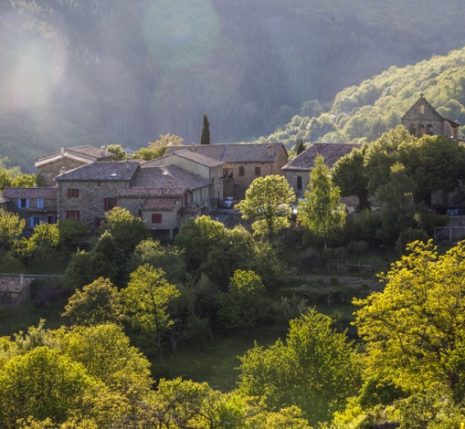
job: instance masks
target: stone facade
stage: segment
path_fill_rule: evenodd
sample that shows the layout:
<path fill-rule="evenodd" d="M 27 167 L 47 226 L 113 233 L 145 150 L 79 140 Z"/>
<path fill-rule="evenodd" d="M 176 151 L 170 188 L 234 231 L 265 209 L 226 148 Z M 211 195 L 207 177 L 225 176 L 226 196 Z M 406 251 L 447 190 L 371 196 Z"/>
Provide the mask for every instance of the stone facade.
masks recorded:
<path fill-rule="evenodd" d="M 58 188 L 58 212 L 59 220 L 76 219 L 89 224 L 98 225 L 105 216 L 106 211 L 105 204 L 105 199 L 111 198 L 116 199 L 119 192 L 123 189 L 128 189 L 130 185 L 130 181 L 84 181 L 60 181 Z M 78 195 L 77 197 L 71 195 Z"/>
<path fill-rule="evenodd" d="M 36 225 L 44 223 L 55 223 L 57 220 L 57 188 L 12 188 L 6 187 L 3 192 L 4 206 L 8 211 L 16 213 L 25 220 L 27 229 L 33 229 Z"/>
<path fill-rule="evenodd" d="M 459 130 L 460 124 L 449 119 L 442 117 L 422 95 L 419 100 L 409 109 L 402 119 L 402 125 L 413 135 L 420 137 L 424 135 L 435 135 L 458 139 L 459 135 Z"/>
<path fill-rule="evenodd" d="M 232 197 L 235 199 L 243 199 L 246 190 L 256 178 L 274 174 L 278 175 L 282 174 L 281 168 L 285 165 L 288 159 L 288 155 L 284 145 L 277 143 L 268 144 L 262 143 L 245 144 L 223 144 L 201 145 L 191 145 L 173 146 L 168 148 L 168 153 L 170 154 L 186 150 L 223 163 L 223 197 Z"/>
<path fill-rule="evenodd" d="M 192 174 L 207 180 L 211 183 L 210 189 L 202 189 L 194 191 L 193 196 L 193 203 L 202 207 L 213 209 L 217 207 L 219 202 L 223 200 L 223 163 L 217 163 L 206 165 L 195 160 L 184 157 L 179 153 L 173 153 L 147 163 L 142 166 L 142 168 L 155 167 L 164 167 L 174 165 Z"/>
<path fill-rule="evenodd" d="M 307 149 L 285 165 L 282 170 L 287 180 L 298 198 L 302 197 L 309 184 L 310 178 L 310 173 L 313 167 L 316 157 L 320 155 L 324 158 L 326 165 L 331 168 L 340 158 L 349 153 L 360 145 L 352 144 L 328 143 L 317 143 L 310 145 Z"/>
<path fill-rule="evenodd" d="M 41 165 L 37 167 L 38 171 L 38 181 L 40 185 L 47 186 L 56 186 L 55 177 L 56 177 L 63 172 L 69 171 L 71 170 L 88 164 L 88 162 L 81 161 L 64 157 L 51 162 Z"/>

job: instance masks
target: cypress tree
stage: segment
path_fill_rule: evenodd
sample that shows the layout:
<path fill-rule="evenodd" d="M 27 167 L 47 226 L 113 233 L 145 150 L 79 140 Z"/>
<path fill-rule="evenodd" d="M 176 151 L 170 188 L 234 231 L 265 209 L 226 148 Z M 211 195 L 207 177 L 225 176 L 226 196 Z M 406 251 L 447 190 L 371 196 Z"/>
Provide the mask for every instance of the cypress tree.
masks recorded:
<path fill-rule="evenodd" d="M 298 155 L 304 151 L 305 149 L 304 142 L 303 144 L 303 139 L 300 137 L 298 137 L 296 142 L 295 149 L 296 155 Z"/>
<path fill-rule="evenodd" d="M 209 144 L 210 144 L 210 136 L 209 121 L 207 115 L 204 115 L 203 124 L 203 129 L 202 131 L 200 144 L 204 145 Z"/>

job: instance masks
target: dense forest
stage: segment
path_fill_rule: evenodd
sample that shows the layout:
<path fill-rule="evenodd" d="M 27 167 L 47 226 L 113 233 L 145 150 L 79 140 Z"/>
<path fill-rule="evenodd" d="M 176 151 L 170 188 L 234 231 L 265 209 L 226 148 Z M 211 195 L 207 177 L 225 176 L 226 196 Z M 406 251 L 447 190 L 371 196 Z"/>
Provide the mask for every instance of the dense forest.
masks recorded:
<path fill-rule="evenodd" d="M 399 124 L 402 116 L 414 103 L 422 93 L 441 114 L 462 124 L 465 122 L 465 49 L 455 50 L 444 56 L 436 56 L 411 66 L 400 68 L 394 66 L 373 78 L 363 81 L 360 85 L 349 87 L 338 93 L 330 107 L 326 110 L 316 101 L 304 103 L 301 113 L 295 116 L 288 124 L 271 135 L 268 140 L 292 143 L 299 137 L 308 142 L 363 142 L 375 140 L 384 132 Z"/>
<path fill-rule="evenodd" d="M 141 0 L 134 2 L 114 0 L 7 0 L 0 3 L 0 152 L 10 158 L 12 163 L 29 167 L 33 158 L 63 146 L 118 143 L 136 149 L 163 133 L 177 133 L 187 142 L 199 141 L 203 113 L 210 114 L 213 141 L 244 140 L 269 133 L 298 113 L 306 100 L 318 100 L 323 107 L 341 90 L 393 65 L 402 66 L 464 46 L 465 30 L 462 24 L 465 6 L 461 0 L 423 0 L 374 2 L 367 0 L 295 0 L 284 2 L 277 0 L 195 1 Z M 355 90 L 349 90 L 337 98 L 332 110 L 349 114 L 347 97 Z M 304 104 L 303 115 L 315 116 L 314 102 Z M 371 102 L 379 97 L 377 90 L 363 91 Z M 314 140 L 328 133 L 313 130 L 309 139 Z M 361 132 L 351 131 L 356 125 L 341 127 L 359 137 Z M 275 134 L 281 138 L 293 132 Z"/>

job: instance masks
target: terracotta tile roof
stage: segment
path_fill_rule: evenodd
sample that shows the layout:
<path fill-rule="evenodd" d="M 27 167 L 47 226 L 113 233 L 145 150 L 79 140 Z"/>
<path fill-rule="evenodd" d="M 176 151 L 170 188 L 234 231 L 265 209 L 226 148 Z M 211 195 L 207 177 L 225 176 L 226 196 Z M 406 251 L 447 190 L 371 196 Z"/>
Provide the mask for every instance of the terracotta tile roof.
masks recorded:
<path fill-rule="evenodd" d="M 46 199 L 53 200 L 57 199 L 57 187 L 46 187 L 26 188 L 10 187 L 6 187 L 3 191 L 3 197 L 7 199 L 27 198 L 40 199 Z"/>
<path fill-rule="evenodd" d="M 340 158 L 349 153 L 354 149 L 361 146 L 356 144 L 334 143 L 314 143 L 302 153 L 282 167 L 282 170 L 299 170 L 308 171 L 312 168 L 316 158 L 319 154 L 323 156 L 328 167 L 332 167 Z"/>
<path fill-rule="evenodd" d="M 165 167 L 146 167 L 139 169 L 134 179 L 132 186 L 136 187 L 151 188 L 170 188 L 175 187 L 193 190 L 204 187 L 209 186 L 210 182 L 208 180 L 196 175 L 190 173 L 177 166 L 170 165 Z"/>
<path fill-rule="evenodd" d="M 40 157 L 36 160 L 35 166 L 38 167 L 48 163 L 53 162 L 62 158 L 67 157 L 79 160 L 83 162 L 90 163 L 95 161 L 108 160 L 111 158 L 111 154 L 107 152 L 106 147 L 99 148 L 89 145 L 83 145 L 85 146 L 80 146 L 68 148 L 63 148 L 58 152 L 57 152 Z"/>
<path fill-rule="evenodd" d="M 130 181 L 133 177 L 139 167 L 140 163 L 139 161 L 104 161 L 100 162 L 94 162 L 90 164 L 82 166 L 64 173 L 56 177 L 56 181 Z"/>
<path fill-rule="evenodd" d="M 181 205 L 179 198 L 150 198 L 143 204 L 142 210 L 150 211 L 154 210 L 155 211 L 173 211 L 176 207 L 180 207 Z"/>
<path fill-rule="evenodd" d="M 167 148 L 167 154 L 175 152 L 188 150 L 225 163 L 246 163 L 250 162 L 269 163 L 274 162 L 277 156 L 281 150 L 287 151 L 281 143 L 232 143 L 230 144 L 193 145 L 187 145 L 171 146 Z"/>

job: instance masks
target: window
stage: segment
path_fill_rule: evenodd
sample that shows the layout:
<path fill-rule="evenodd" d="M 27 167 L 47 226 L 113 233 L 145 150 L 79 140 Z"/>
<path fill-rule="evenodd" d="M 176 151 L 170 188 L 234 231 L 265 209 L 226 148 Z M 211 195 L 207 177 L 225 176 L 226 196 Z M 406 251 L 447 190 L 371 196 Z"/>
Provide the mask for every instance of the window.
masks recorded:
<path fill-rule="evenodd" d="M 36 202 L 36 208 L 41 209 L 45 208 L 44 207 L 44 200 L 42 199 L 37 199 Z"/>
<path fill-rule="evenodd" d="M 32 216 L 31 218 L 30 216 L 29 223 L 30 227 L 33 228 L 38 225 L 40 224 L 40 217 L 36 216 Z"/>
<path fill-rule="evenodd" d="M 68 210 L 70 211 L 66 211 L 66 220 L 72 220 L 79 221 L 80 219 L 80 211 L 78 210 Z"/>
<path fill-rule="evenodd" d="M 428 124 L 426 130 L 427 128 L 427 134 L 429 135 L 433 135 L 434 133 L 433 126 L 430 124 Z"/>
<path fill-rule="evenodd" d="M 116 199 L 114 198 L 105 198 L 104 201 L 104 210 L 107 211 L 111 210 L 112 209 L 117 205 Z"/>
<path fill-rule="evenodd" d="M 301 191 L 302 189 L 302 178 L 301 176 L 297 176 L 297 190 Z"/>
<path fill-rule="evenodd" d="M 72 188 L 68 188 L 67 193 L 67 197 L 70 198 L 79 198 L 79 189 Z"/>
<path fill-rule="evenodd" d="M 19 209 L 24 209 L 29 208 L 29 199 L 23 198 L 19 199 L 18 198 L 17 205 Z"/>
<path fill-rule="evenodd" d="M 233 178 L 233 169 L 231 168 L 224 168 L 223 171 L 223 178 Z"/>
<path fill-rule="evenodd" d="M 152 224 L 161 224 L 162 222 L 162 215 L 158 213 L 154 213 L 153 215 L 152 213 Z"/>
<path fill-rule="evenodd" d="M 425 114 L 425 105 L 421 105 L 419 108 L 420 114 L 423 115 Z"/>
<path fill-rule="evenodd" d="M 48 216 L 47 219 L 47 223 L 50 224 L 54 224 L 55 222 L 55 217 L 53 216 Z"/>
<path fill-rule="evenodd" d="M 244 176 L 245 174 L 245 168 L 244 166 L 240 166 L 239 169 L 239 176 Z"/>
<path fill-rule="evenodd" d="M 259 167 L 255 167 L 255 176 L 261 176 L 261 168 Z"/>

